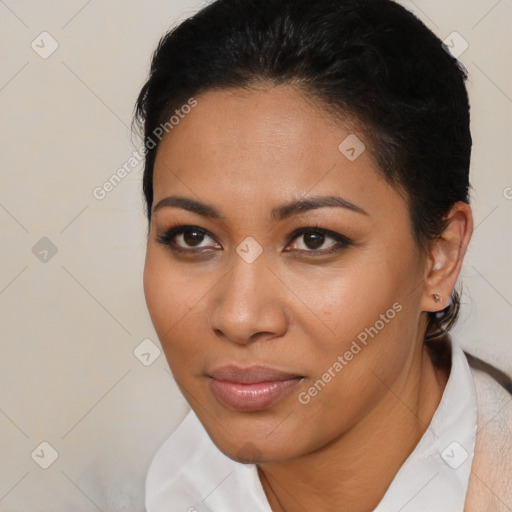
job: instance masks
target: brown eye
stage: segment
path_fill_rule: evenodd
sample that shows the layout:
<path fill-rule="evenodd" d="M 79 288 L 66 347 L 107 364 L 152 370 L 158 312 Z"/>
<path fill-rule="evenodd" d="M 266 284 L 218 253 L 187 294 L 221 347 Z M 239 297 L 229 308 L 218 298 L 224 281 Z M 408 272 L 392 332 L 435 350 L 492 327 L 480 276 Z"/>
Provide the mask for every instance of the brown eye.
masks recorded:
<path fill-rule="evenodd" d="M 197 230 L 191 229 L 186 231 L 183 234 L 183 239 L 186 244 L 190 246 L 195 246 L 201 243 L 204 239 L 205 235 L 204 233 Z"/>
<path fill-rule="evenodd" d="M 306 246 L 310 249 L 316 249 L 320 248 L 323 244 L 325 240 L 325 238 L 323 234 L 317 233 L 310 233 L 303 235 L 304 237 L 304 242 Z"/>
<path fill-rule="evenodd" d="M 320 228 L 314 227 L 306 227 L 295 231 L 289 240 L 294 242 L 291 250 L 301 253 L 315 255 L 329 254 L 348 247 L 352 244 L 351 240 L 338 233 Z"/>
<path fill-rule="evenodd" d="M 215 241 L 212 235 L 207 231 L 201 228 L 193 226 L 176 226 L 163 233 L 157 235 L 157 241 L 173 250 L 182 252 L 198 250 L 221 249 L 221 247 Z"/>

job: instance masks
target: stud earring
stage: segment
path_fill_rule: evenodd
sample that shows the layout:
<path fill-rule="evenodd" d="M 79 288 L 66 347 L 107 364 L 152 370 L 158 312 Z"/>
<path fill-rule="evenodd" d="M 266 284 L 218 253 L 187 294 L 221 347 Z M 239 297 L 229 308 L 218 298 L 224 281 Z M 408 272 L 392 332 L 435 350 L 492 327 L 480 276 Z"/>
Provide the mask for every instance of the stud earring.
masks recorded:
<path fill-rule="evenodd" d="M 441 301 L 441 297 L 437 294 L 433 294 L 434 301 L 437 302 Z"/>

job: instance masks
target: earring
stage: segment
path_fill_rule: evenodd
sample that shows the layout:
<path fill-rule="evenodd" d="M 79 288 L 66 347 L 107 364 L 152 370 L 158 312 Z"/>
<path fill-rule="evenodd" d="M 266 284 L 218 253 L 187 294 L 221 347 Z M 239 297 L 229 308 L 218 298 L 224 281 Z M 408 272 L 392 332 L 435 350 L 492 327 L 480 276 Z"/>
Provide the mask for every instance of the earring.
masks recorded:
<path fill-rule="evenodd" d="M 441 301 L 441 297 L 437 294 L 433 294 L 434 301 L 437 302 Z"/>

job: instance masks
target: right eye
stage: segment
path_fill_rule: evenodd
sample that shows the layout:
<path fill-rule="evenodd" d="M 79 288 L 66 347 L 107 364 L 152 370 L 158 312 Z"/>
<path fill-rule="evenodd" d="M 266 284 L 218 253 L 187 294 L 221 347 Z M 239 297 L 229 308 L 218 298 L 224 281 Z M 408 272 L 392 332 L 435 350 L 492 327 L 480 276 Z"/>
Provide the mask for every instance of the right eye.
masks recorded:
<path fill-rule="evenodd" d="M 213 241 L 213 236 L 207 231 L 200 227 L 188 225 L 179 225 L 171 228 L 161 234 L 157 234 L 157 241 L 162 244 L 168 247 L 173 251 L 194 253 L 195 252 L 202 252 L 206 249 L 212 247 L 215 249 L 221 248 L 218 243 L 215 247 L 210 244 L 201 245 L 210 237 Z"/>

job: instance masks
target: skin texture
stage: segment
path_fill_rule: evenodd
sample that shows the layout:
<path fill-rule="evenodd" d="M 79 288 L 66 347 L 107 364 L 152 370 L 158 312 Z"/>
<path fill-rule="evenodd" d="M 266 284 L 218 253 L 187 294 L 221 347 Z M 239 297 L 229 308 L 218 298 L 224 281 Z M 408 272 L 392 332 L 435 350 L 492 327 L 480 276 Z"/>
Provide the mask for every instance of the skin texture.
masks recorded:
<path fill-rule="evenodd" d="M 364 141 L 366 136 L 354 126 L 329 120 L 327 114 L 292 86 L 253 89 L 210 91 L 197 97 L 198 105 L 160 142 L 154 172 L 154 205 L 167 196 L 178 195 L 208 203 L 220 211 L 224 220 L 213 219 L 175 207 L 164 207 L 154 211 L 149 234 L 143 285 L 148 308 L 171 370 L 184 395 L 218 448 L 236 461 L 257 463 L 260 478 L 273 512 L 313 510 L 362 512 L 375 508 L 396 473 L 424 433 L 438 405 L 449 373 L 434 368 L 422 342 L 426 323 L 426 311 L 443 310 L 455 284 L 473 227 L 470 207 L 463 203 L 454 204 L 445 233 L 428 254 L 422 254 L 414 241 L 407 204 L 402 196 L 380 177 L 367 140 L 366 149 L 354 162 L 346 158 L 337 147 L 352 132 Z M 267 365 L 305 378 L 293 391 L 265 411 L 237 413 L 218 402 L 208 386 L 209 372 L 228 363 L 240 366 Z M 298 400 L 348 349 L 360 333 L 374 324 L 397 302 L 402 308 L 307 405 Z M 269 214 L 275 206 L 318 195 L 337 195 L 365 210 L 367 215 L 339 207 L 316 208 L 277 222 Z M 290 239 L 297 228 L 316 227 L 335 231 L 354 243 L 329 254 L 314 254 L 337 246 L 329 236 L 316 245 L 306 234 Z M 156 239 L 175 225 L 194 225 L 211 233 L 195 239 L 177 234 L 174 242 L 188 252 L 179 253 Z M 247 263 L 235 250 L 249 235 L 259 243 L 264 252 L 252 263 Z M 435 303 L 434 292 L 443 299 Z"/>

